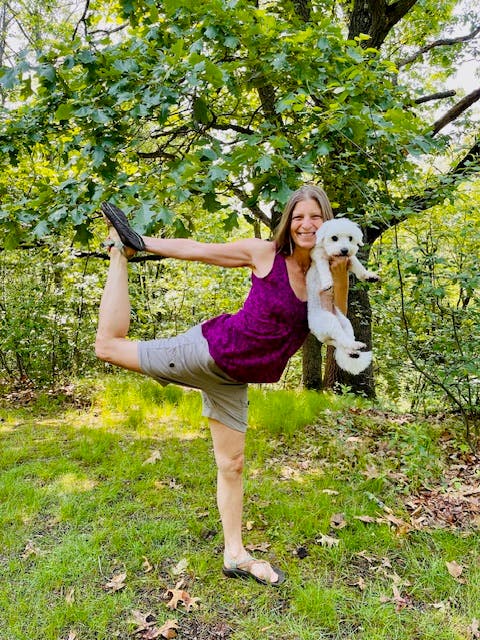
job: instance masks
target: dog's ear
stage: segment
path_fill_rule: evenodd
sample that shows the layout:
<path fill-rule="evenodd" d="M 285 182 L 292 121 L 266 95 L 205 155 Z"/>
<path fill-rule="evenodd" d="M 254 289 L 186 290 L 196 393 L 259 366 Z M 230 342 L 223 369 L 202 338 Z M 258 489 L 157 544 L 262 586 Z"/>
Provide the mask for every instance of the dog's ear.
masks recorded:
<path fill-rule="evenodd" d="M 326 228 L 325 223 L 323 223 L 320 228 L 316 231 L 316 242 L 317 244 L 322 243 L 325 238 L 326 234 L 328 230 L 328 224 Z"/>

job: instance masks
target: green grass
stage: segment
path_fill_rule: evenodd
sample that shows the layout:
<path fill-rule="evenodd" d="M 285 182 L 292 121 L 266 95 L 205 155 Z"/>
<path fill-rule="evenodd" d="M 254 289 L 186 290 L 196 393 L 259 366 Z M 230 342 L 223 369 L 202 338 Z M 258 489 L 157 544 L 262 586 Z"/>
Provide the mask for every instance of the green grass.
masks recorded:
<path fill-rule="evenodd" d="M 161 386 L 131 374 L 103 378 L 84 409 L 69 408 L 61 399 L 43 395 L 30 407 L 0 409 L 0 636 L 1 640 L 62 640 L 74 632 L 79 640 L 141 637 L 130 622 L 133 609 L 154 615 L 160 625 L 172 616 L 179 620 L 179 638 L 250 640 L 254 639 L 343 640 L 467 639 L 474 619 L 480 617 L 480 558 L 478 529 L 423 529 L 401 532 L 387 522 L 364 523 L 355 516 L 379 517 L 386 514 L 383 504 L 395 517 L 410 520 L 403 501 L 424 486 L 442 485 L 447 459 L 438 441 L 444 425 L 372 410 L 359 400 L 309 392 L 251 390 L 246 479 L 245 542 L 269 548 L 259 556 L 272 559 L 288 572 L 288 583 L 278 591 L 250 582 L 228 580 L 221 575 L 222 537 L 215 502 L 215 471 L 208 429 L 200 414 L 199 393 Z M 164 593 L 180 581 L 191 596 L 201 598 L 200 609 L 169 611 Z M 112 594 L 103 587 L 115 575 L 126 572 L 125 588 Z M 465 568 L 459 580 L 448 574 L 446 563 L 454 560 Z M 331 523 L 332 515 L 342 513 L 347 526 L 336 530 Z M 403 606 L 394 601 L 394 585 L 404 599 Z M 338 544 L 325 545 L 323 536 L 335 537 Z M 175 568 L 182 559 L 188 564 L 179 575 Z M 154 454 L 155 462 L 145 463 Z"/>

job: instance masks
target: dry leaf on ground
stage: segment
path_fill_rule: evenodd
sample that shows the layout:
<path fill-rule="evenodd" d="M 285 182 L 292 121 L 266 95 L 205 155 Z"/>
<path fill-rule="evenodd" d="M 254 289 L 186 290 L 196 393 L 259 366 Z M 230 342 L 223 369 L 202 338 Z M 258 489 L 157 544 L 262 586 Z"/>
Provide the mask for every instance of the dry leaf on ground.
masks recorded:
<path fill-rule="evenodd" d="M 335 538 L 334 537 L 322 534 L 320 538 L 316 539 L 316 542 L 320 544 L 321 546 L 325 546 L 329 548 L 336 546 L 339 544 L 339 539 Z"/>
<path fill-rule="evenodd" d="M 181 603 L 185 608 L 187 612 L 191 611 L 193 609 L 198 608 L 198 603 L 201 599 L 196 597 L 192 598 L 186 591 L 179 589 L 168 589 L 165 595 L 170 598 L 166 606 L 174 611 Z"/>
<path fill-rule="evenodd" d="M 104 590 L 108 591 L 113 593 L 122 589 L 126 586 L 125 581 L 127 575 L 126 573 L 122 573 L 116 575 L 108 582 L 103 586 Z"/>
<path fill-rule="evenodd" d="M 184 573 L 188 566 L 188 561 L 186 558 L 182 558 L 171 570 L 172 574 L 177 576 L 182 574 L 183 573 Z"/>
<path fill-rule="evenodd" d="M 71 587 L 67 592 L 65 596 L 65 601 L 67 604 L 71 604 L 73 603 L 75 599 L 74 595 L 75 591 L 75 587 Z"/>
<path fill-rule="evenodd" d="M 347 521 L 346 521 L 343 513 L 336 513 L 331 516 L 330 523 L 331 527 L 337 529 L 341 529 L 347 526 Z"/>
<path fill-rule="evenodd" d="M 480 631 L 479 627 L 480 623 L 478 619 L 473 619 L 472 624 L 468 627 L 467 632 L 468 630 L 469 637 L 471 640 L 475 640 L 480 638 Z"/>
<path fill-rule="evenodd" d="M 157 450 L 153 450 L 151 453 L 150 457 L 143 462 L 143 465 L 153 464 L 159 460 L 161 459 L 161 452 Z"/>
<path fill-rule="evenodd" d="M 143 556 L 143 560 L 142 567 L 145 573 L 147 573 L 153 570 L 153 567 L 146 556 Z"/>
<path fill-rule="evenodd" d="M 460 577 L 463 571 L 464 567 L 455 561 L 451 561 L 453 562 L 446 562 L 446 564 L 449 574 L 454 578 L 458 580 Z"/>

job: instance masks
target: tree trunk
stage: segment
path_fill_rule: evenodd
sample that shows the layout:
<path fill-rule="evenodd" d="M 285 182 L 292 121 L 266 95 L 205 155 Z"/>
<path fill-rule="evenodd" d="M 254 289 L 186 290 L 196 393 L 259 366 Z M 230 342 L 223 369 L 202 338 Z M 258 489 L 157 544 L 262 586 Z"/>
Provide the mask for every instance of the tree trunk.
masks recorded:
<path fill-rule="evenodd" d="M 313 334 L 309 334 L 304 344 L 302 352 L 303 368 L 303 386 L 307 389 L 321 390 L 322 386 L 322 345 Z"/>

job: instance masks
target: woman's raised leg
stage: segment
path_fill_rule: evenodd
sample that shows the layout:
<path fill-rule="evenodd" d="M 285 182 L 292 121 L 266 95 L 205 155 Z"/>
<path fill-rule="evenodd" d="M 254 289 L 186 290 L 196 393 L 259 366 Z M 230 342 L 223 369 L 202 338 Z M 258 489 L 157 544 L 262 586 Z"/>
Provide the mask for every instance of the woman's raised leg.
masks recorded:
<path fill-rule="evenodd" d="M 128 255 L 133 255 L 134 251 L 125 247 L 122 252 L 113 245 L 110 250 L 110 263 L 106 283 L 100 305 L 95 350 L 98 358 L 124 368 L 140 372 L 138 357 L 137 342 L 128 340 L 127 335 L 130 323 L 130 305 L 128 287 Z M 117 232 L 110 226 L 109 237 L 115 241 L 119 240 Z"/>

